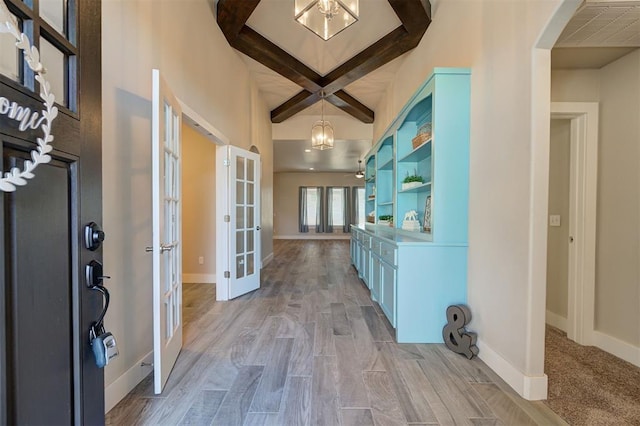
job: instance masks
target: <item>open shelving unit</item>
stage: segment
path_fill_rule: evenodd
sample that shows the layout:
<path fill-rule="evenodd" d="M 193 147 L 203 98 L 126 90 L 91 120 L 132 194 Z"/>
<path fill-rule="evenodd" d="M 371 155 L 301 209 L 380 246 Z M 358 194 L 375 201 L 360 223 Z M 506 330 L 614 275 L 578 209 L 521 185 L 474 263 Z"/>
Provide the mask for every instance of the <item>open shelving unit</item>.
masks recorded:
<path fill-rule="evenodd" d="M 396 340 L 401 343 L 442 343 L 442 328 L 446 322 L 446 308 L 453 304 L 466 303 L 468 225 L 470 92 L 470 70 L 461 68 L 435 68 L 434 72 L 416 92 L 367 155 L 367 198 L 367 211 L 375 211 L 376 222 L 352 228 L 352 254 L 358 272 L 370 289 L 372 299 L 376 300 L 396 331 Z M 416 211 L 420 229 L 402 229 L 403 218 L 409 211 Z M 380 222 L 379 216 L 394 215 L 393 228 Z M 403 181 L 408 176 L 416 176 L 412 181 L 403 187 Z"/>
<path fill-rule="evenodd" d="M 380 216 L 394 216 L 394 193 L 393 189 L 394 175 L 394 140 L 393 136 L 388 136 L 379 144 L 375 155 L 376 159 L 376 223 L 380 222 Z"/>

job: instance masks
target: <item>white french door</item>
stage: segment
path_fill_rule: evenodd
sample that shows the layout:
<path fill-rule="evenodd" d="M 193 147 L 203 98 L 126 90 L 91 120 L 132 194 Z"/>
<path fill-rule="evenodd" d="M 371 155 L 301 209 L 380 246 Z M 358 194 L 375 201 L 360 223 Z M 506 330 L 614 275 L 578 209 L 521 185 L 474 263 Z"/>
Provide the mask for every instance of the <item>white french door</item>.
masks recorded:
<path fill-rule="evenodd" d="M 154 390 L 156 394 L 161 393 L 182 347 L 182 303 L 181 220 L 180 186 L 181 182 L 181 109 L 179 103 L 161 76 L 159 71 L 154 69 L 152 73 L 153 86 L 152 141 L 152 186 L 153 220 L 153 297 L 154 339 Z"/>
<path fill-rule="evenodd" d="M 217 177 L 219 198 L 217 216 L 218 220 L 217 232 L 219 236 L 217 247 L 217 300 L 226 300 L 234 298 L 259 288 L 261 260 L 260 241 L 260 158 L 258 154 L 229 145 L 217 148 Z"/>

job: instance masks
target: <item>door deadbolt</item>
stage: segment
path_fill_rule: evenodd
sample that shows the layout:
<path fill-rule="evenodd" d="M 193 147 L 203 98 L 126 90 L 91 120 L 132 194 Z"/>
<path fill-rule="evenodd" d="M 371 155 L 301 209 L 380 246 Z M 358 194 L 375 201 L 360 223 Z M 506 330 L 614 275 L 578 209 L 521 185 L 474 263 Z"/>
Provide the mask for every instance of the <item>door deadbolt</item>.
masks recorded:
<path fill-rule="evenodd" d="M 93 259 L 85 268 L 85 275 L 86 285 L 91 288 L 94 287 L 98 287 L 102 286 L 102 281 L 105 279 L 110 279 L 110 276 L 103 275 L 103 265 L 99 262 Z"/>
<path fill-rule="evenodd" d="M 91 222 L 85 226 L 85 230 L 84 237 L 85 247 L 89 250 L 94 251 L 98 249 L 105 238 L 105 234 L 95 222 Z"/>

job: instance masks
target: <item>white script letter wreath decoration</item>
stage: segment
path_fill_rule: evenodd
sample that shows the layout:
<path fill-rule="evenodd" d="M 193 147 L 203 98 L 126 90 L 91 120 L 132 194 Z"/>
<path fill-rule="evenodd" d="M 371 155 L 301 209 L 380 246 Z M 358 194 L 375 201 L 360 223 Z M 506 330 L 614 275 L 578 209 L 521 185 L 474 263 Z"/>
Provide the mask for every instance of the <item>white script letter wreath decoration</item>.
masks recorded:
<path fill-rule="evenodd" d="M 36 73 L 35 78 L 40 86 L 40 96 L 44 101 L 44 110 L 40 114 L 5 98 L 0 96 L 0 115 L 5 115 L 9 118 L 19 122 L 19 129 L 22 131 L 41 128 L 44 136 L 37 138 L 37 148 L 31 152 L 31 160 L 25 161 L 23 170 L 15 166 L 0 179 L 0 191 L 11 192 L 15 191 L 17 186 L 26 185 L 27 180 L 34 177 L 33 172 L 39 164 L 49 163 L 51 159 L 50 153 L 53 149 L 50 144 L 54 138 L 51 134 L 52 121 L 58 116 L 58 109 L 54 104 L 55 98 L 50 89 L 50 85 L 44 77 L 45 69 L 40 62 L 40 55 L 36 47 L 31 45 L 27 36 L 19 30 L 17 20 L 9 11 L 4 0 L 0 0 L 0 33 L 8 33 L 14 36 L 16 40 L 16 46 L 23 51 L 24 57 L 30 69 Z"/>

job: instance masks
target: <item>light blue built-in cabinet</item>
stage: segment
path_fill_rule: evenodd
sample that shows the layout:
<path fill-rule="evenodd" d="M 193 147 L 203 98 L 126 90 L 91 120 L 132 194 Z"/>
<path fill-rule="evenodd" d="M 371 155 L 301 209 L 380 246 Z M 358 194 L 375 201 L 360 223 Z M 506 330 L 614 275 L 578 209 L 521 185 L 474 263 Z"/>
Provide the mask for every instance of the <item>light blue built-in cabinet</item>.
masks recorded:
<path fill-rule="evenodd" d="M 442 342 L 442 329 L 446 322 L 446 309 L 450 304 L 466 303 L 469 159 L 470 70 L 458 68 L 437 68 L 410 100 L 366 157 L 365 183 L 367 225 L 352 228 L 352 261 L 371 292 L 371 297 L 378 303 L 395 329 L 397 342 L 429 343 Z M 416 211 L 419 224 L 402 227 L 405 214 L 411 211 Z M 413 176 L 413 182 L 405 183 L 406 176 Z M 393 217 L 391 225 L 381 219 Z"/>

